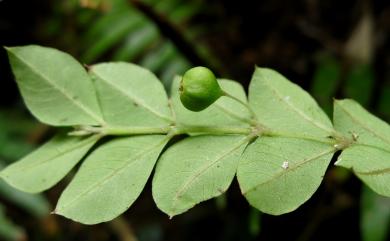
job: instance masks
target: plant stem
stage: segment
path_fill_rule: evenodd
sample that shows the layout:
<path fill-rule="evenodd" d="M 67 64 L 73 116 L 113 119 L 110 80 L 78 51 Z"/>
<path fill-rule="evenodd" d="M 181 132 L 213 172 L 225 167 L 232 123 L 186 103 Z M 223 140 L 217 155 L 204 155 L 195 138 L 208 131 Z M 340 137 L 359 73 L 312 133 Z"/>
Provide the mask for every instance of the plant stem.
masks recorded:
<path fill-rule="evenodd" d="M 197 134 L 220 135 L 229 135 L 233 134 L 244 135 L 248 135 L 253 137 L 258 136 L 280 137 L 291 138 L 296 138 L 309 140 L 333 145 L 339 149 L 343 149 L 351 143 L 349 143 L 342 139 L 326 138 L 320 138 L 311 136 L 301 135 L 294 133 L 275 131 L 269 129 L 259 124 L 258 125 L 249 127 L 225 126 L 217 126 L 175 125 L 156 127 L 111 127 L 79 126 L 76 130 L 69 133 L 69 135 L 76 136 L 86 136 L 94 134 L 104 136 L 120 136 L 143 135 L 162 134 L 171 136 L 183 134 Z"/>
<path fill-rule="evenodd" d="M 302 139 L 324 143 L 334 145 L 338 143 L 337 140 L 333 139 L 330 139 L 314 137 L 305 135 L 301 135 L 294 133 L 283 132 L 277 131 L 273 131 L 268 129 L 263 132 L 263 136 L 276 137 L 293 138 Z"/>
<path fill-rule="evenodd" d="M 174 126 L 152 127 L 101 127 L 83 126 L 74 131 L 69 133 L 69 135 L 76 136 L 82 136 L 94 134 L 107 135 L 115 135 L 119 136 L 128 135 L 135 135 L 158 134 L 175 134 L 173 135 L 182 134 L 194 133 L 201 134 L 220 135 L 235 134 L 240 134 L 247 135 L 254 132 L 253 128 L 247 127 L 220 126 L 193 126 L 181 125 L 179 126 Z"/>
<path fill-rule="evenodd" d="M 242 134 L 247 135 L 251 133 L 252 132 L 252 128 L 246 127 L 241 127 L 221 126 L 178 126 L 177 129 L 177 133 L 179 134 L 192 133 L 202 133 L 214 135 L 238 134 Z"/>
<path fill-rule="evenodd" d="M 101 132 L 105 135 L 130 135 L 151 134 L 168 134 L 172 128 L 171 126 L 167 126 L 163 127 L 105 127 L 101 128 Z"/>

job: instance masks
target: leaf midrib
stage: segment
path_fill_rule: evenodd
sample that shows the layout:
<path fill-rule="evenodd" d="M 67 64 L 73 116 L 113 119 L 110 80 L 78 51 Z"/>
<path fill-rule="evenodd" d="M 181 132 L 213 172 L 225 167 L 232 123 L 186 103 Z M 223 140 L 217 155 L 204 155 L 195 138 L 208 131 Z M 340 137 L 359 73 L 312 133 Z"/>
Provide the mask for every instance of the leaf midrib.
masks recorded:
<path fill-rule="evenodd" d="M 91 110 L 81 102 L 78 101 L 73 98 L 63 89 L 55 84 L 56 83 L 49 80 L 51 79 L 47 77 L 47 76 L 40 72 L 32 65 L 29 62 L 25 61 L 15 53 L 11 51 L 9 52 L 13 54 L 13 55 L 28 67 L 30 68 L 32 72 L 39 76 L 55 89 L 65 96 L 69 101 L 75 105 L 85 113 L 94 119 L 98 123 L 103 125 L 104 121 L 97 115 Z"/>
<path fill-rule="evenodd" d="M 128 169 L 131 165 L 135 163 L 143 156 L 148 154 L 154 149 L 166 143 L 169 137 L 167 137 L 150 148 L 144 150 L 139 153 L 126 161 L 125 160 L 125 164 L 120 167 L 119 167 L 109 175 L 102 179 L 97 182 L 89 188 L 82 192 L 69 202 L 58 209 L 55 210 L 55 213 L 61 213 L 61 211 L 75 203 L 78 200 L 97 189 L 102 186 L 109 181 L 112 180 L 111 178 L 117 175 L 118 175 Z"/>
<path fill-rule="evenodd" d="M 294 105 L 284 99 L 280 92 L 276 89 L 269 83 L 267 78 L 260 72 L 261 78 L 262 79 L 266 80 L 264 81 L 259 80 L 262 82 L 274 93 L 276 97 L 288 106 L 289 106 L 292 111 L 296 113 L 304 119 L 315 126 L 329 133 L 335 132 L 334 131 L 334 130 L 316 121 L 307 115 Z"/>
<path fill-rule="evenodd" d="M 390 173 L 390 168 L 386 168 L 384 169 L 373 170 L 371 171 L 361 172 L 355 171 L 356 174 L 361 175 L 365 175 L 369 176 L 374 175 L 380 175 Z"/>
<path fill-rule="evenodd" d="M 383 174 L 390 173 L 390 168 L 379 169 L 368 171 L 355 171 L 352 165 L 352 169 L 356 174 L 361 175 L 379 175 Z M 380 151 L 386 152 L 390 154 L 390 150 L 385 149 L 380 147 L 367 144 L 366 144 L 357 143 L 352 146 L 362 146 L 379 150 Z"/>
<path fill-rule="evenodd" d="M 100 138 L 98 137 L 93 136 L 94 138 L 91 137 L 85 140 L 83 140 L 76 145 L 70 147 L 60 152 L 59 152 L 55 155 L 36 163 L 32 163 L 29 165 L 27 165 L 17 169 L 19 171 L 25 171 L 31 168 L 32 168 L 45 164 L 45 163 L 62 156 L 68 154 L 68 153 L 85 146 L 90 143 L 96 141 Z"/>
<path fill-rule="evenodd" d="M 144 102 L 138 98 L 128 89 L 127 89 L 126 93 L 121 87 L 110 81 L 107 81 L 103 76 L 92 70 L 95 75 L 102 81 L 116 90 L 120 93 L 125 97 L 129 99 L 133 102 L 142 107 L 157 117 L 165 121 L 172 122 L 174 121 L 169 117 L 162 114 L 155 110 Z"/>
<path fill-rule="evenodd" d="M 190 185 L 195 182 L 198 178 L 208 171 L 209 169 L 210 168 L 216 164 L 224 158 L 232 153 L 249 141 L 248 137 L 245 137 L 236 145 L 233 148 L 219 156 L 212 162 L 210 162 L 198 169 L 198 171 L 194 173 L 187 180 L 180 188 L 176 193 L 173 199 L 172 200 L 173 202 L 172 207 L 174 207 L 183 194 L 188 190 Z"/>
<path fill-rule="evenodd" d="M 335 148 L 331 148 L 331 149 L 324 151 L 314 156 L 307 159 L 303 159 L 305 160 L 293 166 L 289 166 L 287 169 L 283 169 L 282 171 L 277 172 L 270 178 L 263 182 L 259 183 L 245 191 L 242 192 L 243 196 L 244 195 L 256 190 L 259 187 L 267 184 L 275 180 L 280 177 L 298 169 L 299 168 L 303 167 L 303 165 L 307 163 L 315 160 L 321 157 L 335 152 L 336 150 Z"/>
<path fill-rule="evenodd" d="M 386 149 L 379 146 L 377 146 L 369 144 L 362 143 L 356 142 L 358 143 L 354 143 L 350 146 L 352 147 L 353 146 L 362 146 L 370 148 L 376 149 L 380 151 L 386 152 L 390 154 L 390 149 Z"/>
<path fill-rule="evenodd" d="M 357 119 L 345 108 L 340 104 L 337 104 L 344 113 L 349 116 L 352 121 L 359 125 L 370 133 L 371 133 L 378 138 L 387 143 L 390 145 L 390 140 L 387 140 L 385 137 L 381 136 L 381 135 L 362 123 Z"/>

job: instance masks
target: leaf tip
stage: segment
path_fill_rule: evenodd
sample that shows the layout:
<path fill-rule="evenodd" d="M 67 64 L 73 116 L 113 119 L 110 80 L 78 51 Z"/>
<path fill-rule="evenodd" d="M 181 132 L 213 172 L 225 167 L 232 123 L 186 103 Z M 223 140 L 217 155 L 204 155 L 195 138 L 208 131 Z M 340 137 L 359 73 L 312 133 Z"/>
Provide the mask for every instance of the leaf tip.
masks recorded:
<path fill-rule="evenodd" d="M 334 103 L 337 104 L 342 105 L 348 103 L 358 103 L 352 99 L 348 98 L 343 99 L 339 99 L 333 98 Z"/>
<path fill-rule="evenodd" d="M 333 98 L 333 105 L 335 106 L 339 106 L 343 105 L 343 104 L 345 100 L 346 99 L 341 99 Z"/>
<path fill-rule="evenodd" d="M 3 47 L 6 51 L 8 54 L 15 54 L 15 50 L 16 51 L 20 48 L 22 47 L 15 46 L 11 47 L 12 46 L 3 46 Z"/>
<path fill-rule="evenodd" d="M 255 73 L 262 76 L 262 79 L 267 80 L 266 76 L 267 77 L 269 75 L 281 75 L 278 72 L 272 69 L 265 67 L 261 67 L 256 65 L 255 68 Z"/>
<path fill-rule="evenodd" d="M 340 155 L 334 164 L 335 166 L 348 169 L 353 172 L 354 172 L 354 171 L 353 167 L 349 161 L 350 160 L 346 160 L 342 158 L 342 155 Z"/>
<path fill-rule="evenodd" d="M 12 53 L 14 52 L 12 51 L 14 48 L 15 47 L 4 46 L 3 47 L 7 53 L 8 55 Z"/>
<path fill-rule="evenodd" d="M 264 68 L 257 65 L 255 65 L 255 72 L 258 71 L 262 71 Z"/>
<path fill-rule="evenodd" d="M 15 186 L 12 184 L 12 180 L 11 182 L 9 174 L 6 173 L 7 168 L 5 168 L 1 171 L 0 172 L 0 179 L 2 179 L 9 185 L 14 187 Z M 18 188 L 15 187 L 17 190 Z"/>
<path fill-rule="evenodd" d="M 174 211 L 171 212 L 165 212 L 168 216 L 169 220 L 171 220 L 176 216 L 179 214 Z"/>
<path fill-rule="evenodd" d="M 340 166 L 340 162 L 343 160 L 340 158 L 338 158 L 334 164 L 336 166 Z"/>

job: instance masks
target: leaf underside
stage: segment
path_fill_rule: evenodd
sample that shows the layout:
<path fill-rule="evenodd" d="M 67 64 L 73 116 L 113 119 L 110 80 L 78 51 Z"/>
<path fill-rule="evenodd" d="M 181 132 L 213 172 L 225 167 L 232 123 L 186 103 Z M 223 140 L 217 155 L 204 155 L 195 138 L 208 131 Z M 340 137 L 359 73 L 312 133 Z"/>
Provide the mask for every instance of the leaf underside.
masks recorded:
<path fill-rule="evenodd" d="M 147 181 L 159 154 L 168 140 L 162 135 L 149 135 L 147 136 L 139 136 L 119 138 L 105 144 L 96 150 L 85 160 L 80 169 L 72 181 L 62 194 L 58 202 L 55 213 L 60 214 L 73 220 L 87 224 L 94 224 L 110 220 L 116 217 L 128 209 L 140 194 Z"/>
<path fill-rule="evenodd" d="M 278 215 L 293 211 L 311 197 L 320 184 L 334 152 L 334 148 L 326 144 L 317 142 L 293 138 L 273 137 L 263 137 L 257 139 L 255 142 L 248 146 L 243 155 L 239 166 L 237 175 L 241 190 L 251 205 L 266 213 Z"/>
<path fill-rule="evenodd" d="M 44 123 L 55 126 L 90 125 L 97 125 L 103 123 L 98 104 L 93 84 L 87 73 L 81 65 L 74 58 L 67 54 L 54 49 L 33 45 L 24 47 L 15 47 L 7 49 L 11 66 L 17 82 L 19 89 L 28 108 L 38 119 Z"/>
<path fill-rule="evenodd" d="M 357 176 L 365 183 L 376 192 L 382 195 L 390 196 L 390 127 L 388 124 L 374 116 L 365 110 L 357 103 L 352 100 L 335 101 L 334 114 L 334 118 L 335 128 L 344 134 L 349 136 L 354 135 L 356 139 L 355 143 L 341 153 L 335 165 L 337 165 L 352 169 Z"/>
<path fill-rule="evenodd" d="M 220 195 L 226 191 L 235 175 L 240 155 L 248 142 L 248 139 L 242 136 L 203 136 L 198 136 L 190 137 L 174 145 L 165 152 L 161 157 L 157 166 L 153 181 L 153 197 L 159 209 L 171 216 L 177 215 L 186 211 L 198 203 Z"/>
<path fill-rule="evenodd" d="M 62 194 L 54 212 L 84 224 L 94 224 L 111 220 L 126 211 L 139 196 L 156 165 L 152 183 L 153 198 L 158 208 L 170 216 L 181 214 L 201 202 L 218 196 L 226 191 L 236 175 L 242 192 L 250 204 L 263 212 L 276 215 L 293 211 L 310 198 L 319 186 L 332 157 L 342 143 L 343 150 L 336 164 L 350 169 L 374 191 L 385 196 L 390 196 L 390 130 L 388 124 L 369 113 L 353 100 L 335 101 L 333 124 L 311 96 L 301 88 L 272 69 L 256 68 L 249 89 L 249 99 L 239 82 L 221 79 L 217 80 L 222 89 L 242 102 L 238 102 L 223 96 L 203 111 L 194 113 L 188 110 L 181 104 L 179 96 L 180 76 L 174 79 L 169 100 L 162 85 L 154 74 L 136 65 L 122 62 L 96 64 L 87 72 L 82 65 L 69 55 L 54 49 L 31 45 L 23 47 L 7 48 L 10 61 L 19 89 L 28 108 L 40 121 L 53 126 L 70 126 L 81 128 L 116 130 L 115 134 L 126 136 L 105 138 L 85 159 L 71 182 Z M 85 137 L 59 135 L 18 162 L 12 164 L 0 172 L 0 177 L 13 186 L 26 192 L 41 192 L 55 185 L 81 160 L 102 136 L 98 133 Z M 200 133 L 194 126 L 236 131 L 229 133 Z M 190 135 L 163 150 L 171 138 L 177 133 Z M 174 132 L 175 128 L 187 127 L 188 132 Z M 255 117 L 242 103 L 247 103 L 254 112 Z M 131 128 L 138 129 L 136 133 L 126 134 Z"/>
<path fill-rule="evenodd" d="M 12 164 L 0 172 L 0 176 L 12 186 L 20 190 L 27 192 L 36 193 L 44 191 L 52 187 L 64 177 L 82 158 L 93 145 L 98 141 L 99 137 L 93 136 L 85 138 L 75 137 L 69 137 L 62 135 L 58 135 L 48 142 L 21 160 Z"/>
<path fill-rule="evenodd" d="M 164 126 L 170 123 L 171 115 L 167 96 L 162 84 L 154 74 L 138 66 L 127 63 L 119 62 L 117 63 L 104 63 L 95 65 L 91 67 L 91 76 L 95 81 L 95 85 L 97 89 L 99 101 L 105 121 L 111 126 Z"/>
<path fill-rule="evenodd" d="M 297 85 L 287 80 L 285 77 L 273 70 L 265 68 L 256 68 L 251 81 L 249 89 L 249 103 L 252 107 L 261 123 L 277 132 L 288 133 L 305 137 L 313 137 L 325 139 L 332 134 L 333 130 L 332 123 L 323 111 L 311 96 Z"/>

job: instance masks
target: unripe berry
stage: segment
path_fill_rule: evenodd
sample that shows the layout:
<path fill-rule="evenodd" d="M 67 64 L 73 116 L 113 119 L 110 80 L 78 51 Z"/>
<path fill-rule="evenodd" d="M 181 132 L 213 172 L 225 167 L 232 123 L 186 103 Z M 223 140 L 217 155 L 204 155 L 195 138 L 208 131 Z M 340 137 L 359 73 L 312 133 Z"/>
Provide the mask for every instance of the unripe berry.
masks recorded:
<path fill-rule="evenodd" d="M 183 105 L 188 109 L 192 111 L 199 111 L 203 110 L 209 106 L 213 103 L 220 97 L 224 94 L 220 87 L 214 74 L 207 68 L 199 66 L 200 67 L 195 67 L 187 71 L 183 76 L 180 86 L 180 98 Z"/>

